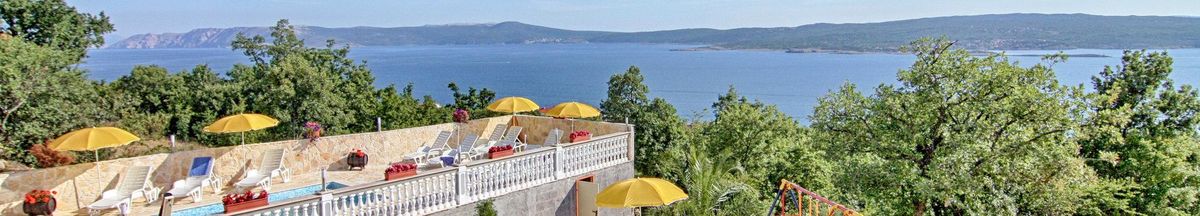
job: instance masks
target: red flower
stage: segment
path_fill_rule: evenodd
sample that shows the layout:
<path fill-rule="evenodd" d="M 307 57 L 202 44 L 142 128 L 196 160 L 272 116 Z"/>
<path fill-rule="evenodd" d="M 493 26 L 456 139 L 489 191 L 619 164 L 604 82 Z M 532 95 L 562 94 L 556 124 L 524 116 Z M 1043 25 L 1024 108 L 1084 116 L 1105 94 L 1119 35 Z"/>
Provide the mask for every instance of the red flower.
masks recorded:
<path fill-rule="evenodd" d="M 30 192 L 26 193 L 24 197 L 24 201 L 29 204 L 41 202 L 49 202 L 57 192 L 45 190 L 31 190 Z"/>

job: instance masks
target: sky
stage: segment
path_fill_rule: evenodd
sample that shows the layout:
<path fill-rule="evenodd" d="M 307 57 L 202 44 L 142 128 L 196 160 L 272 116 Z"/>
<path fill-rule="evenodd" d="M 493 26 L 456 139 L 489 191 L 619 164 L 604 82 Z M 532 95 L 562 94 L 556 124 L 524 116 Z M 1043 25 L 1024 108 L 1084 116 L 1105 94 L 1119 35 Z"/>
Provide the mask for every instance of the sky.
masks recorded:
<path fill-rule="evenodd" d="M 980 0 L 701 0 L 675 1 L 654 0 L 568 1 L 522 0 L 465 1 L 457 0 L 418 1 L 382 0 L 332 1 L 298 0 L 220 0 L 206 1 L 124 0 L 67 0 L 78 9 L 90 13 L 105 12 L 117 28 L 115 35 L 124 36 L 146 33 L 183 32 L 198 28 L 250 26 L 271 26 L 279 19 L 289 19 L 292 24 L 328 27 L 372 26 L 377 27 L 416 26 L 434 24 L 494 23 L 506 21 L 515 21 L 538 25 L 575 30 L 632 31 L 664 30 L 686 28 L 718 28 L 797 26 L 815 23 L 861 23 L 944 16 L 1016 13 L 1080 13 L 1104 15 L 1200 16 L 1200 2 L 1193 0 L 1013 0 L 1002 1 Z"/>

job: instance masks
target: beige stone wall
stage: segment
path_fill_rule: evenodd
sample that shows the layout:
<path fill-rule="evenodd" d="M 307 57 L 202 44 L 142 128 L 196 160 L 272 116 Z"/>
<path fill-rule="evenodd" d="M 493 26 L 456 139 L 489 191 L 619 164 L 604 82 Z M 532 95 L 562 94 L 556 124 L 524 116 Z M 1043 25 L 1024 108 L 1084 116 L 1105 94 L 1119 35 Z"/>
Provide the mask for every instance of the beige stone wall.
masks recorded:
<path fill-rule="evenodd" d="M 516 124 L 524 127 L 525 136 L 528 138 L 527 143 L 536 144 L 542 144 L 551 129 L 558 129 L 562 130 L 564 134 L 560 142 L 565 143 L 569 141 L 568 134 L 573 130 L 586 130 L 592 133 L 592 137 L 596 137 L 609 134 L 629 131 L 631 129 L 628 124 L 599 122 L 582 120 L 558 119 L 548 117 L 520 115 L 516 117 Z"/>
<path fill-rule="evenodd" d="M 23 194 L 34 189 L 50 189 L 58 192 L 59 212 L 86 212 L 75 210 L 98 199 L 100 193 L 115 186 L 119 175 L 128 166 L 150 166 L 154 169 L 151 179 L 154 185 L 166 191 L 175 180 L 183 179 L 192 158 L 200 156 L 211 156 L 215 158 L 215 174 L 226 179 L 226 190 L 251 166 L 256 166 L 263 150 L 281 148 L 286 150 L 285 165 L 297 175 L 312 174 L 324 168 L 332 170 L 345 169 L 344 156 L 354 148 L 362 149 L 370 155 L 370 166 L 384 166 L 385 162 L 400 161 L 403 156 L 422 144 L 433 140 L 439 131 L 459 129 L 452 145 L 457 143 L 457 138 L 466 133 L 488 134 L 494 124 L 508 124 L 512 115 L 474 120 L 466 124 L 451 123 L 378 132 L 330 136 L 311 143 L 306 140 L 293 140 L 253 144 L 232 147 L 212 148 L 151 155 L 21 172 L 0 174 L 0 214 L 12 215 L 21 213 L 20 204 Z M 134 205 L 145 205 L 136 201 Z M 602 128 L 606 126 L 592 126 Z"/>

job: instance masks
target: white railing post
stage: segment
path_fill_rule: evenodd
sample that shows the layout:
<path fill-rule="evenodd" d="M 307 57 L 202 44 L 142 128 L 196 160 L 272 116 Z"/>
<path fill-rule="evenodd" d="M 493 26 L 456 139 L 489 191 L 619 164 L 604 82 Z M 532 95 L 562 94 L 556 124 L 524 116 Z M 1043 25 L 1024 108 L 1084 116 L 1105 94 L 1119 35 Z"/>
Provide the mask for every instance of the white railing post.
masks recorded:
<path fill-rule="evenodd" d="M 565 178 L 565 173 L 563 163 L 563 158 L 564 152 L 562 146 L 556 144 L 554 152 L 554 180 L 557 180 Z"/>
<path fill-rule="evenodd" d="M 320 200 L 319 209 L 320 215 L 326 216 L 331 215 L 333 215 L 333 207 L 332 203 L 333 197 L 334 199 L 333 194 L 326 192 L 321 192 L 320 196 Z"/>
<path fill-rule="evenodd" d="M 628 161 L 634 161 L 636 152 L 635 147 L 635 142 L 636 138 L 635 133 L 635 126 L 633 125 L 628 125 L 629 129 L 629 131 L 627 143 L 628 147 L 627 151 L 628 157 Z"/>
<path fill-rule="evenodd" d="M 464 164 L 457 167 L 456 172 L 456 183 L 455 188 L 456 188 L 455 192 L 458 204 L 459 205 L 469 203 L 468 197 L 468 193 L 465 182 L 468 170 L 465 164 Z"/>

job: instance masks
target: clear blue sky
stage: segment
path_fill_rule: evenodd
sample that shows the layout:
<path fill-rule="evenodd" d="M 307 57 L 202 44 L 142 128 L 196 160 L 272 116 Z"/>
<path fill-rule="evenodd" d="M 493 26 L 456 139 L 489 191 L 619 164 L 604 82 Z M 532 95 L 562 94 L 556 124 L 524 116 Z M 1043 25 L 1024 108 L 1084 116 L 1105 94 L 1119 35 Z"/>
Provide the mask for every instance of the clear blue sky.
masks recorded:
<path fill-rule="evenodd" d="M 1004 1 L 982 0 L 777 0 L 700 0 L 678 1 L 649 0 L 579 1 L 516 0 L 470 1 L 451 0 L 411 1 L 352 0 L 348 1 L 278 0 L 224 0 L 208 1 L 120 0 L 69 0 L 70 4 L 86 12 L 106 11 L 117 28 L 116 34 L 124 36 L 142 33 L 180 32 L 206 27 L 267 26 L 282 18 L 290 19 L 293 24 L 332 27 L 367 26 L 386 27 L 465 23 L 491 23 L 505 21 L 516 21 L 545 26 L 577 30 L 635 31 L 687 28 L 718 28 L 795 26 L 820 22 L 837 23 L 875 22 L 938 16 L 1014 13 L 1083 13 L 1105 15 L 1139 15 L 1200 16 L 1200 0 L 1014 0 Z"/>

